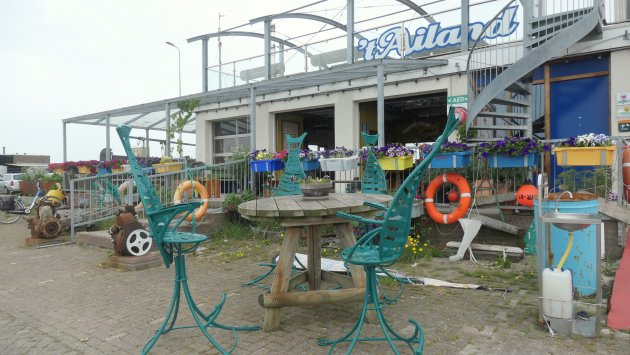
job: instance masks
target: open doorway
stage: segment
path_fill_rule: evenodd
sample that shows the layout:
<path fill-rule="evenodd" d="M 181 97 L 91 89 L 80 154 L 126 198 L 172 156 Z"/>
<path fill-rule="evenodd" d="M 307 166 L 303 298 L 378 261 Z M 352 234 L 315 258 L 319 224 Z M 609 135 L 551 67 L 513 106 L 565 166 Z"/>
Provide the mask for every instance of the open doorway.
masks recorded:
<path fill-rule="evenodd" d="M 385 99 L 385 143 L 414 143 L 435 141 L 446 125 L 447 113 L 447 92 L 442 92 Z M 377 133 L 377 101 L 368 101 L 359 104 L 361 131 L 373 134 Z"/>
<path fill-rule="evenodd" d="M 305 132 L 308 133 L 304 141 L 303 147 L 316 151 L 326 148 L 334 148 L 334 106 L 325 107 L 303 110 L 280 113 L 276 114 L 276 122 L 277 136 L 276 149 L 279 151 L 286 149 L 286 134 L 296 137 Z"/>

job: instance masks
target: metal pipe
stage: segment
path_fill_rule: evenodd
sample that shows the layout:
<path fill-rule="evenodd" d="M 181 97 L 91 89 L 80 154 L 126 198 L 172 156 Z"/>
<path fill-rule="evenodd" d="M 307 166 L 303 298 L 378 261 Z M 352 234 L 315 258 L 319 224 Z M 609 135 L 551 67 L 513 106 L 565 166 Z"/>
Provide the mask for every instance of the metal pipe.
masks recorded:
<path fill-rule="evenodd" d="M 384 68 L 382 62 L 377 67 L 377 132 L 379 135 L 378 142 L 379 146 L 385 146 L 385 140 L 384 107 Z"/>
<path fill-rule="evenodd" d="M 347 41 L 346 56 L 347 64 L 354 64 L 354 0 L 347 0 L 346 11 L 347 9 L 346 35 Z"/>

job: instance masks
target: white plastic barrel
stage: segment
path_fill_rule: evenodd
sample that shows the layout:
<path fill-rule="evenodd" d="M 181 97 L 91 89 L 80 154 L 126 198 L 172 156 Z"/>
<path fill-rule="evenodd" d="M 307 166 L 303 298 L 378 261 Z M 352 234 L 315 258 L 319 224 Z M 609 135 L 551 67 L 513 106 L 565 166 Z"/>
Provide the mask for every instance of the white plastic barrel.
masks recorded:
<path fill-rule="evenodd" d="M 574 319 L 574 307 L 572 293 L 572 275 L 570 270 L 565 270 L 545 268 L 543 272 L 542 279 L 543 315 L 550 317 L 564 319 Z"/>

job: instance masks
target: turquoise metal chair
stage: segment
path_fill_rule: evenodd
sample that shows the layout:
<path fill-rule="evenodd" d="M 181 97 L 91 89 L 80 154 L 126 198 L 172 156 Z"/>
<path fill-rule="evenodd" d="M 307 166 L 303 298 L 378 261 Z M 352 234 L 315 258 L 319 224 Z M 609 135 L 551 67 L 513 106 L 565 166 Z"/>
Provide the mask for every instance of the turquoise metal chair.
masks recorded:
<path fill-rule="evenodd" d="M 362 132 L 363 139 L 367 146 L 367 158 L 365 164 L 364 175 L 361 184 L 361 192 L 367 194 L 386 194 L 386 182 L 384 173 L 378 162 L 378 159 L 374 156 L 373 147 L 377 144 L 379 135 L 370 135 Z"/>
<path fill-rule="evenodd" d="M 300 155 L 300 151 L 303 141 L 307 134 L 308 133 L 303 133 L 300 137 L 294 138 L 287 134 L 286 136 L 287 142 L 288 157 L 284 172 L 279 183 L 276 192 L 272 195 L 276 196 L 299 195 L 302 193 L 300 188 L 298 179 L 305 179 L 306 176 L 301 164 Z"/>
<path fill-rule="evenodd" d="M 236 331 L 251 330 L 260 330 L 261 326 L 240 327 L 226 326 L 215 321 L 219 314 L 226 299 L 225 293 L 223 293 L 220 301 L 209 314 L 203 313 L 196 304 L 189 289 L 185 263 L 185 255 L 194 251 L 200 243 L 208 240 L 206 235 L 195 233 L 195 224 L 194 213 L 192 222 L 193 232 L 181 232 L 176 230 L 187 216 L 200 206 L 203 202 L 195 202 L 166 206 L 162 206 L 160 199 L 154 188 L 138 163 L 132 151 L 129 139 L 130 127 L 126 126 L 119 126 L 117 131 L 127 156 L 131 169 L 149 224 L 150 235 L 154 239 L 167 269 L 174 261 L 175 267 L 174 292 L 166 316 L 160 327 L 155 334 L 145 345 L 142 350 L 142 354 L 148 353 L 162 334 L 177 329 L 198 327 L 210 342 L 220 353 L 225 354 L 231 353 L 237 344 Z M 210 326 L 226 330 L 232 331 L 234 340 L 229 350 L 225 350 L 207 331 Z M 175 326 L 180 304 L 182 290 L 196 325 Z"/>
<path fill-rule="evenodd" d="M 379 298 L 376 270 L 393 265 L 404 251 L 411 225 L 411 212 L 414 198 L 419 184 L 431 161 L 447 138 L 455 129 L 460 121 L 451 107 L 448 117 L 446 127 L 428 155 L 411 173 L 403 182 L 388 207 L 372 203 L 369 204 L 384 211 L 383 219 L 373 220 L 337 211 L 337 216 L 349 219 L 370 225 L 377 225 L 377 227 L 366 232 L 353 247 L 344 249 L 340 254 L 345 263 L 363 266 L 366 273 L 366 291 L 360 316 L 350 331 L 346 335 L 334 340 L 322 339 L 317 342 L 321 346 L 330 346 L 329 355 L 339 343 L 350 342 L 347 353 L 351 353 L 358 341 L 387 341 L 394 352 L 400 354 L 394 341 L 402 341 L 416 354 L 421 354 L 424 343 L 424 336 L 421 328 L 416 321 L 409 318 L 409 322 L 415 326 L 415 332 L 409 337 L 404 337 L 396 333 L 386 320 L 382 312 L 384 305 Z M 375 312 L 384 337 L 359 337 L 367 314 L 370 310 Z"/>

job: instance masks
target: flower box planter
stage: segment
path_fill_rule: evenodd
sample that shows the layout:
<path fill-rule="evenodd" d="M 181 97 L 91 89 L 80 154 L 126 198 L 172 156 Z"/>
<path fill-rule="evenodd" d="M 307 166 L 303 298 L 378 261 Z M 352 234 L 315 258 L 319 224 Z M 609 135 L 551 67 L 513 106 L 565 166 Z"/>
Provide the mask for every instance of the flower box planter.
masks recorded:
<path fill-rule="evenodd" d="M 91 170 L 89 166 L 77 166 L 79 175 L 80 174 L 90 174 Z"/>
<path fill-rule="evenodd" d="M 172 172 L 174 172 L 178 171 L 182 169 L 183 164 L 179 162 L 170 162 L 172 163 L 168 163 L 152 164 L 155 169 L 157 174 Z"/>
<path fill-rule="evenodd" d="M 554 148 L 554 152 L 556 155 L 556 161 L 558 166 L 593 166 L 608 165 L 608 166 L 613 165 L 614 155 L 616 147 L 612 146 L 604 146 L 600 147 L 558 147 Z"/>
<path fill-rule="evenodd" d="M 339 171 L 350 170 L 354 169 L 358 167 L 358 156 L 350 156 L 352 157 L 340 158 L 320 158 L 319 161 L 322 171 Z"/>
<path fill-rule="evenodd" d="M 113 168 L 111 169 L 112 173 L 121 173 L 126 171 L 130 171 L 130 169 L 128 170 L 125 169 L 124 166 L 123 167 L 115 168 Z M 128 164 L 127 166 L 129 166 Z"/>
<path fill-rule="evenodd" d="M 413 156 L 409 156 L 399 157 L 383 157 L 378 159 L 378 162 L 383 170 L 405 170 L 409 168 L 413 167 Z"/>
<path fill-rule="evenodd" d="M 98 169 L 98 174 L 106 174 L 110 173 L 109 169 L 108 168 L 104 168 L 100 167 Z"/>
<path fill-rule="evenodd" d="M 303 170 L 306 171 L 310 171 L 319 169 L 320 166 L 319 159 L 309 159 L 307 160 L 303 160 L 301 161 Z"/>
<path fill-rule="evenodd" d="M 538 154 L 534 153 L 531 153 L 526 155 L 520 156 L 512 156 L 505 154 L 492 154 L 488 155 L 488 162 L 490 167 L 495 168 L 507 168 L 532 167 L 536 165 L 538 158 Z"/>
<path fill-rule="evenodd" d="M 56 168 L 52 171 L 56 174 L 63 175 L 64 173 L 64 169 L 62 168 Z"/>
<path fill-rule="evenodd" d="M 468 151 L 442 153 L 435 156 L 431 162 L 430 167 L 433 168 L 463 168 L 469 166 L 471 161 L 472 151 L 468 150 Z"/>
<path fill-rule="evenodd" d="M 423 214 L 424 216 L 424 206 L 423 201 L 414 201 L 412 206 L 411 217 L 412 218 L 417 218 L 422 216 Z"/>
<path fill-rule="evenodd" d="M 332 183 L 307 183 L 305 184 L 300 184 L 300 188 L 304 197 L 312 198 L 323 197 L 328 196 L 332 188 Z"/>
<path fill-rule="evenodd" d="M 279 159 L 272 159 L 268 160 L 255 160 L 250 162 L 251 172 L 261 172 L 276 171 L 284 169 L 284 163 Z"/>

